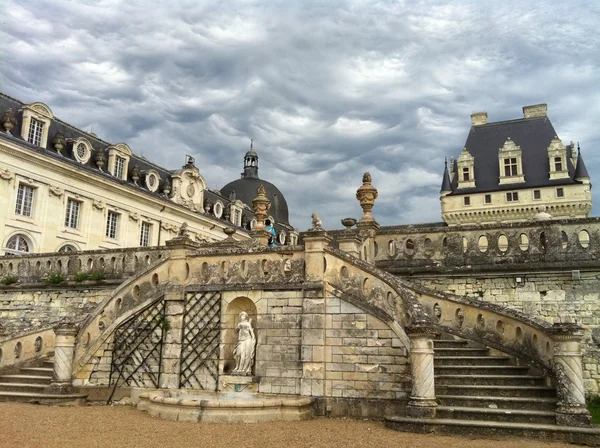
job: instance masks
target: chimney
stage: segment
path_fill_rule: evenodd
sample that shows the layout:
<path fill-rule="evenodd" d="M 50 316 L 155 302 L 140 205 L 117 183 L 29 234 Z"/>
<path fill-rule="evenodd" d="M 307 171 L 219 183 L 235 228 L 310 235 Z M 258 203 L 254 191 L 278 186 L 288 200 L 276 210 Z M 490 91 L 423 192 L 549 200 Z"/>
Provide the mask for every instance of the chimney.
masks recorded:
<path fill-rule="evenodd" d="M 488 115 L 487 112 L 479 112 L 471 114 L 472 126 L 477 126 L 486 124 Z"/>
<path fill-rule="evenodd" d="M 542 117 L 547 116 L 547 104 L 539 104 L 535 105 L 525 106 L 521 109 L 523 110 L 524 118 Z"/>

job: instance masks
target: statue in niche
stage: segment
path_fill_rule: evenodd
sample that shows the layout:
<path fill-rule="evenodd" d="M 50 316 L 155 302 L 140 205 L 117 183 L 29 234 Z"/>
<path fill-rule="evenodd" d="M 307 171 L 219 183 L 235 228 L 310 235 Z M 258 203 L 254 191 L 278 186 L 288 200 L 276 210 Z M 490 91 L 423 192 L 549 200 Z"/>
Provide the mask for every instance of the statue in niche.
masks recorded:
<path fill-rule="evenodd" d="M 237 326 L 236 331 L 238 334 L 238 342 L 233 352 L 234 357 L 236 364 L 232 374 L 250 376 L 252 373 L 252 369 L 254 361 L 256 338 L 251 324 L 251 320 L 246 312 L 241 312 L 240 315 L 241 322 Z"/>

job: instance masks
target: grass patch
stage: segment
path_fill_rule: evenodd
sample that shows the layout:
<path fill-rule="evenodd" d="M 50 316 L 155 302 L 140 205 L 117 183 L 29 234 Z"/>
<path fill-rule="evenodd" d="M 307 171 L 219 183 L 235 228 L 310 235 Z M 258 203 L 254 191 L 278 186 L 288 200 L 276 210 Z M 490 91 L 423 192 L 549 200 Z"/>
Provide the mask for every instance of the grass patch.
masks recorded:
<path fill-rule="evenodd" d="M 65 279 L 63 275 L 59 273 L 53 273 L 55 274 L 50 274 L 47 279 L 47 282 L 53 284 L 58 284 L 62 283 Z"/>
<path fill-rule="evenodd" d="M 78 273 L 73 276 L 74 281 L 79 282 L 81 282 L 89 280 L 90 277 L 89 274 L 85 273 Z"/>
<path fill-rule="evenodd" d="M 10 285 L 16 283 L 18 280 L 19 279 L 15 276 L 10 275 L 3 277 L 0 281 L 1 284 L 6 285 Z"/>
<path fill-rule="evenodd" d="M 90 279 L 94 281 L 101 281 L 105 279 L 105 275 L 104 271 L 94 271 L 89 274 Z"/>
<path fill-rule="evenodd" d="M 590 412 L 592 416 L 592 422 L 595 424 L 600 424 L 600 397 L 598 396 L 597 396 L 592 398 L 588 399 L 588 407 Z"/>

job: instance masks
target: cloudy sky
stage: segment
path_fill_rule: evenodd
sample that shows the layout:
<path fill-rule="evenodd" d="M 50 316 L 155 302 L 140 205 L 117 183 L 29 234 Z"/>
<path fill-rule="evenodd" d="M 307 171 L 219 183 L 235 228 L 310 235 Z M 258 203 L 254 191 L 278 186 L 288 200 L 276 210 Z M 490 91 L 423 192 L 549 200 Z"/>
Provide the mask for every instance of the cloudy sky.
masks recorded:
<path fill-rule="evenodd" d="M 466 140 L 472 111 L 488 111 L 490 122 L 521 117 L 523 105 L 548 103 L 550 117 L 563 142 L 579 141 L 591 176 L 600 179 L 600 5 L 596 0 L 586 1 L 337 1 L 186 1 L 114 0 L 80 1 L 2 0 L 1 36 L 1 91 L 26 102 L 42 101 L 50 106 L 57 117 L 113 143 L 124 141 L 138 154 L 172 170 L 183 164 L 185 154 L 193 154 L 210 187 L 217 189 L 240 176 L 243 156 L 252 137 L 260 158 L 260 176 L 280 186 L 290 206 L 292 224 L 303 230 L 309 227 L 311 213 L 316 210 L 328 228 L 340 228 L 339 218 L 362 215 L 354 195 L 364 171 L 370 171 L 379 194 L 373 213 L 382 225 L 440 221 L 439 190 L 445 156 L 457 156 Z M 596 188 L 593 200 L 600 205 L 600 192 Z"/>

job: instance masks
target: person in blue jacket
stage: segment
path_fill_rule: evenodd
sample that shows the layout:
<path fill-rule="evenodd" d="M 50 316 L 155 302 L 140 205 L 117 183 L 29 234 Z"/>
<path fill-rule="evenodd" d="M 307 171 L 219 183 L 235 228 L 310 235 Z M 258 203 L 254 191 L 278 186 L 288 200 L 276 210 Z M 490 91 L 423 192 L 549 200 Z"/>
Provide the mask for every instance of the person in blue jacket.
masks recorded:
<path fill-rule="evenodd" d="M 265 222 L 266 227 L 265 228 L 270 235 L 269 234 L 268 245 L 270 247 L 274 247 L 277 234 L 271 221 L 271 220 L 267 219 Z"/>

